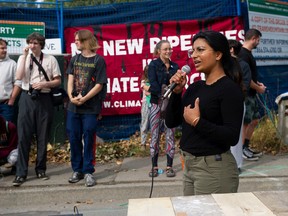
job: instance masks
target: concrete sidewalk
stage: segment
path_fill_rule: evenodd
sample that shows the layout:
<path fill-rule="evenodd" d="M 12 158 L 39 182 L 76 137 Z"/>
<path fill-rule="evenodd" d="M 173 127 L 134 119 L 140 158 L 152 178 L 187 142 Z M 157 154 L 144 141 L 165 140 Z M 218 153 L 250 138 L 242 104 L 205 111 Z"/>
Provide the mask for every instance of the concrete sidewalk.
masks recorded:
<path fill-rule="evenodd" d="M 1 199 L 0 206 L 0 214 L 13 215 L 12 213 L 22 212 L 35 211 L 40 215 L 39 211 L 46 211 L 47 215 L 51 215 L 51 210 L 49 214 L 47 212 L 52 206 L 56 209 L 55 214 L 64 213 L 67 209 L 71 210 L 76 203 L 81 204 L 87 215 L 95 215 L 89 211 L 97 211 L 105 206 L 111 210 L 116 208 L 108 205 L 117 203 L 118 214 L 111 212 L 112 215 L 126 215 L 128 199 L 143 198 L 148 198 L 151 192 L 151 178 L 147 175 L 151 168 L 151 160 L 149 157 L 141 158 L 125 158 L 121 164 L 112 163 L 100 164 L 96 164 L 96 171 L 94 175 L 97 181 L 97 185 L 91 188 L 85 188 L 83 180 L 74 184 L 67 183 L 72 172 L 70 164 L 49 164 L 47 172 L 51 179 L 44 181 L 40 180 L 35 177 L 34 167 L 30 167 L 27 181 L 19 187 L 13 187 L 12 182 L 15 176 L 2 176 L 0 180 L 0 195 Z M 240 178 L 239 192 L 268 191 L 273 191 L 288 190 L 288 154 L 274 156 L 265 155 L 255 162 L 249 162 L 245 161 Z M 177 196 L 182 196 L 182 171 L 179 153 L 174 158 L 174 168 L 176 172 L 176 177 L 172 178 L 167 178 L 165 172 L 154 179 L 152 197 Z M 159 168 L 165 169 L 166 163 L 166 156 L 159 157 Z M 103 213 L 98 215 L 111 215 Z M 17 205 L 11 205 L 12 202 Z"/>

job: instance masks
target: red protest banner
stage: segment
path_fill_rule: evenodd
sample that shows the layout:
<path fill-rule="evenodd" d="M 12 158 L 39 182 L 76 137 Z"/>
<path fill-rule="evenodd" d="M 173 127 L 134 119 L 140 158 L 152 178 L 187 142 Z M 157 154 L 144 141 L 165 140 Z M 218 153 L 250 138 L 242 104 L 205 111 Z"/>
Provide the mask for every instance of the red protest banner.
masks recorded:
<path fill-rule="evenodd" d="M 64 33 L 66 45 L 66 52 L 75 54 L 74 37 L 74 33 L 81 29 L 88 29 L 94 33 L 101 47 L 97 52 L 104 57 L 107 65 L 107 72 L 108 80 L 107 97 L 103 104 L 102 115 L 134 114 L 140 113 L 141 104 L 140 91 L 140 79 L 143 72 L 143 68 L 151 61 L 153 57 L 152 53 L 157 42 L 163 39 L 169 40 L 173 49 L 173 53 L 171 59 L 178 64 L 180 68 L 184 65 L 188 64 L 191 68 L 192 73 L 189 76 L 189 84 L 200 79 L 204 79 L 204 76 L 195 71 L 192 61 L 188 56 L 187 51 L 192 48 L 191 40 L 194 34 L 200 31 L 209 30 L 213 30 L 221 32 L 229 39 L 244 40 L 244 33 L 242 20 L 238 17 L 229 17 L 227 18 L 217 18 L 201 20 L 173 21 L 161 22 L 141 23 L 121 24 L 97 26 L 75 27 L 67 28 Z"/>

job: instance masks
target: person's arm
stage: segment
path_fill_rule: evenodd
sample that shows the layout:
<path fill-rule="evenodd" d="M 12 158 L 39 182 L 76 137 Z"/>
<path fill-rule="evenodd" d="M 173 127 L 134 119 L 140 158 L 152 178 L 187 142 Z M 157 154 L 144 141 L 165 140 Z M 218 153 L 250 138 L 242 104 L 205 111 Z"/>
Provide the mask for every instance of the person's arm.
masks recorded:
<path fill-rule="evenodd" d="M 257 91 L 257 93 L 262 94 L 265 92 L 266 88 L 266 86 L 262 83 L 258 82 L 256 83 L 252 80 L 251 79 L 250 86 L 251 88 Z"/>
<path fill-rule="evenodd" d="M 97 83 L 86 95 L 80 98 L 79 97 L 79 102 L 83 103 L 82 104 L 84 103 L 95 96 L 96 95 L 102 90 L 103 86 L 103 84 Z"/>
<path fill-rule="evenodd" d="M 150 86 L 149 84 L 149 86 L 145 84 L 142 86 L 143 91 L 144 89 L 146 93 L 147 91 L 148 93 Z M 150 95 L 150 93 L 145 94 L 148 95 Z"/>
<path fill-rule="evenodd" d="M 77 57 L 77 55 L 73 57 L 72 58 L 69 63 L 67 70 L 68 77 L 67 86 L 67 94 L 69 98 L 70 102 L 76 105 L 80 104 L 79 103 L 79 101 L 78 96 L 72 95 L 72 93 L 74 90 L 74 64 L 75 60 Z"/>
<path fill-rule="evenodd" d="M 54 76 L 53 80 L 40 82 L 36 83 L 35 83 L 32 85 L 33 89 L 37 89 L 39 90 L 45 88 L 52 88 L 57 87 L 61 85 L 61 77 L 59 76 L 55 77 Z"/>
<path fill-rule="evenodd" d="M 68 75 L 67 88 L 67 93 L 70 100 L 72 100 L 73 96 L 72 97 L 73 88 L 73 84 L 74 76 L 71 74 Z"/>
<path fill-rule="evenodd" d="M 76 105 L 78 105 L 79 101 L 78 97 L 74 96 L 72 96 L 72 92 L 74 88 L 74 76 L 72 74 L 68 74 L 67 89 L 67 93 L 69 98 L 71 102 L 72 103 Z"/>
<path fill-rule="evenodd" d="M 11 95 L 8 102 L 8 105 L 13 106 L 17 97 L 20 93 L 21 92 L 21 88 L 19 87 L 20 86 L 14 85 Z"/>
<path fill-rule="evenodd" d="M 150 85 L 150 87 L 148 91 L 152 94 L 155 95 L 159 95 L 161 92 L 161 87 L 159 83 L 158 84 L 157 72 L 157 68 L 154 62 L 152 61 L 151 61 L 148 68 L 148 78 Z"/>
<path fill-rule="evenodd" d="M 251 72 L 250 68 L 248 64 L 242 60 L 240 60 L 239 63 L 241 67 L 242 73 L 242 77 L 243 83 L 245 87 L 245 91 L 248 92 L 249 88 L 250 90 L 251 76 Z"/>
<path fill-rule="evenodd" d="M 16 98 L 17 98 L 21 91 L 21 83 L 22 83 L 21 81 L 16 79 L 16 73 L 17 65 L 15 62 L 15 65 L 13 67 L 13 88 L 12 92 L 8 101 L 8 105 L 13 106 L 15 102 Z"/>
<path fill-rule="evenodd" d="M 23 55 L 20 56 L 17 62 L 16 80 L 22 80 L 25 74 L 25 67 L 26 59 L 28 55 L 29 51 L 29 50 L 27 47 L 23 49 Z"/>

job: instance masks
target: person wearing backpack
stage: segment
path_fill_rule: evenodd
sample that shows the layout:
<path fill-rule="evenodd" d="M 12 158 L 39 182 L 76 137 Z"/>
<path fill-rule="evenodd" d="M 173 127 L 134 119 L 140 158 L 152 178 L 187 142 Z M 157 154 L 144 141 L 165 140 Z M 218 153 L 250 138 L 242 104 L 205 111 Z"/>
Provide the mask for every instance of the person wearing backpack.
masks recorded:
<path fill-rule="evenodd" d="M 99 46 L 92 32 L 88 30 L 80 30 L 75 33 L 75 42 L 77 49 L 81 51 L 81 54 L 78 54 L 71 58 L 67 71 L 68 77 L 67 92 L 70 100 L 68 104 L 67 113 L 67 132 L 70 143 L 71 155 L 71 164 L 73 172 L 71 177 L 68 180 L 69 183 L 75 183 L 84 178 L 85 186 L 90 187 L 95 185 L 96 181 L 93 175 L 95 171 L 94 166 L 96 133 L 97 123 L 97 118 L 101 111 L 102 106 L 102 102 L 105 97 L 107 80 L 106 69 L 106 64 L 104 58 L 95 52 L 99 47 Z"/>

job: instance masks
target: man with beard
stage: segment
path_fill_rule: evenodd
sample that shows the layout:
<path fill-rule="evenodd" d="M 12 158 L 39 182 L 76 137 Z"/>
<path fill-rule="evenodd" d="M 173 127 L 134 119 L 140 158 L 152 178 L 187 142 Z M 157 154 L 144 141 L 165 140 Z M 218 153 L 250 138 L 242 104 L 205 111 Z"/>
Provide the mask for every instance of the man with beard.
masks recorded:
<path fill-rule="evenodd" d="M 255 49 L 260 42 L 260 39 L 262 35 L 260 31 L 256 29 L 249 29 L 245 35 L 245 40 L 241 49 L 238 55 L 238 57 L 242 59 L 247 62 L 250 68 L 251 72 L 251 77 L 252 79 L 250 83 L 250 88 L 248 92 L 247 96 L 245 100 L 246 110 L 244 120 L 244 128 L 243 126 L 244 133 L 243 158 L 247 160 L 253 161 L 258 160 L 261 155 L 262 157 L 263 152 L 257 152 L 249 148 L 249 143 L 254 131 L 254 130 L 258 123 L 260 117 L 256 94 L 262 94 L 265 92 L 266 86 L 262 83 L 258 81 L 258 74 L 257 70 L 256 61 L 252 54 L 252 50 Z"/>

